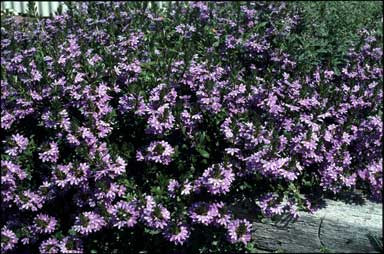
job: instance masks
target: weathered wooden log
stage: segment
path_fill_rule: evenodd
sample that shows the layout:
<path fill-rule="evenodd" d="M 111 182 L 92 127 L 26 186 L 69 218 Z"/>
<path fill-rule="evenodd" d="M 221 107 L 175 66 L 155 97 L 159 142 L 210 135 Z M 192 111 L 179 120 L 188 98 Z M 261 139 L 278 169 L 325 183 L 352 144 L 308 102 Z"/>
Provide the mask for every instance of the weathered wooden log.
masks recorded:
<path fill-rule="evenodd" d="M 268 219 L 262 222 L 256 222 L 253 224 L 254 228 L 253 238 L 257 249 L 267 252 L 274 252 L 278 251 L 294 253 L 328 252 L 345 253 L 377 253 L 382 252 L 382 204 L 373 203 L 364 199 L 363 204 L 349 204 L 342 201 L 337 201 L 326 199 L 324 207 L 312 214 L 303 212 L 299 212 L 300 217 L 295 221 L 285 218 L 275 221 Z M 251 218 L 244 213 L 245 217 Z"/>

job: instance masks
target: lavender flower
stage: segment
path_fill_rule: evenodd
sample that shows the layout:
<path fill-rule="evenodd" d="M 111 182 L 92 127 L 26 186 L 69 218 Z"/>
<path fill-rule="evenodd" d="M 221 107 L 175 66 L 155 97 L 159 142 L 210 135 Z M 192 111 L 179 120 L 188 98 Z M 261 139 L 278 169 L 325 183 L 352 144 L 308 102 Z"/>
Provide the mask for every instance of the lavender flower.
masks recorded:
<path fill-rule="evenodd" d="M 57 224 L 57 220 L 53 217 L 49 216 L 45 214 L 39 214 L 35 217 L 34 222 L 34 228 L 37 233 L 44 233 L 48 234 L 54 232 L 55 229 Z"/>
<path fill-rule="evenodd" d="M 143 213 L 143 219 L 148 226 L 151 227 L 159 229 L 163 229 L 168 223 L 169 218 L 170 220 L 170 213 L 166 208 L 161 205 L 157 204 L 147 203 L 147 206 L 144 208 Z"/>
<path fill-rule="evenodd" d="M 237 219 L 232 221 L 228 224 L 227 228 L 228 238 L 229 242 L 234 243 L 241 242 L 245 244 L 251 240 L 251 233 L 252 225 L 245 219 L 241 220 Z"/>
<path fill-rule="evenodd" d="M 202 184 L 206 187 L 211 194 L 224 194 L 228 192 L 230 188 L 231 184 L 234 180 L 234 174 L 231 169 L 232 165 L 228 165 L 224 166 L 223 164 L 215 164 L 204 171 L 203 176 Z"/>
<path fill-rule="evenodd" d="M 135 202 L 132 202 L 120 201 L 111 207 L 108 211 L 112 216 L 112 222 L 113 226 L 118 228 L 119 229 L 123 228 L 124 227 L 132 227 L 136 224 L 139 217 L 139 213 L 136 206 Z"/>
<path fill-rule="evenodd" d="M 172 129 L 174 125 L 175 119 L 175 118 L 172 114 L 170 109 L 170 105 L 167 103 L 154 110 L 150 111 L 150 116 L 148 119 L 148 127 L 146 130 L 147 133 L 154 134 L 160 134 Z"/>
<path fill-rule="evenodd" d="M 190 232 L 187 226 L 179 222 L 180 223 L 173 223 L 169 226 L 167 228 L 163 233 L 166 239 L 176 245 L 183 245 L 190 235 Z"/>
<path fill-rule="evenodd" d="M 78 166 L 74 167 L 71 168 L 66 175 L 66 181 L 71 185 L 81 185 L 79 184 L 84 183 L 87 181 L 87 177 L 91 174 L 90 173 L 89 165 L 85 163 L 80 163 Z"/>
<path fill-rule="evenodd" d="M 205 202 L 195 202 L 197 203 L 193 203 L 189 209 L 189 215 L 192 220 L 192 222 L 197 223 L 201 223 L 205 225 L 208 225 L 213 222 L 215 218 L 218 214 L 218 209 L 216 205 L 207 203 Z"/>
<path fill-rule="evenodd" d="M 12 135 L 12 141 L 14 142 L 15 146 L 7 150 L 6 153 L 12 156 L 16 156 L 21 153 L 25 150 L 28 144 L 28 139 L 25 137 L 19 134 L 15 134 L 17 135 Z"/>
<path fill-rule="evenodd" d="M 15 177 L 16 177 L 20 180 L 22 180 L 26 178 L 27 176 L 27 174 L 23 171 L 19 165 L 15 164 L 10 161 L 5 161 L 1 160 L 2 176 L 1 180 L 2 184 L 8 182 L 14 183 L 15 181 Z"/>
<path fill-rule="evenodd" d="M 19 205 L 20 209 L 23 210 L 37 211 L 42 208 L 44 202 L 44 198 L 40 195 L 37 193 L 29 191 L 31 190 L 27 190 L 25 191 L 24 191 L 15 197 L 15 203 Z"/>
<path fill-rule="evenodd" d="M 364 180 L 368 180 L 370 184 L 371 190 L 372 193 L 374 198 L 378 200 L 382 197 L 383 187 L 383 179 L 382 177 L 383 173 L 382 160 L 381 158 L 378 162 L 374 162 L 369 165 L 368 166 L 368 167 L 363 170 L 360 170 L 358 173 L 359 177 Z"/>
<path fill-rule="evenodd" d="M 78 238 L 72 237 L 66 237 L 62 239 L 59 244 L 60 251 L 61 253 L 80 254 L 84 253 L 82 241 Z"/>
<path fill-rule="evenodd" d="M 191 33 L 196 31 L 196 28 L 194 26 L 190 25 L 186 24 L 188 25 L 181 24 L 177 26 L 176 25 L 175 31 L 176 29 L 176 32 L 188 38 L 191 37 Z"/>
<path fill-rule="evenodd" d="M 82 235 L 87 235 L 98 231 L 106 225 L 106 223 L 103 217 L 94 212 L 83 212 L 83 213 L 76 217 L 76 221 L 74 227 L 73 225 L 73 230 L 74 230 Z"/>
<path fill-rule="evenodd" d="M 40 253 L 53 253 L 51 254 L 59 253 L 60 251 L 59 242 L 57 239 L 53 238 L 49 238 L 41 243 L 39 249 Z"/>
<path fill-rule="evenodd" d="M 138 160 L 142 160 L 144 159 L 148 161 L 154 161 L 154 162 L 162 164 L 167 165 L 171 162 L 172 158 L 171 159 L 172 154 L 173 156 L 174 150 L 167 142 L 163 141 L 155 141 L 150 143 L 146 150 L 146 155 L 144 156 L 141 155 L 141 152 L 138 152 L 137 157 Z"/>
<path fill-rule="evenodd" d="M 3 253 L 13 249 L 17 243 L 18 241 L 18 239 L 13 231 L 9 230 L 6 226 L 3 226 L 1 230 L 1 252 L 3 252 Z"/>
<path fill-rule="evenodd" d="M 191 2 L 186 5 L 172 5 L 160 16 L 150 8 L 127 7 L 124 2 L 84 2 L 71 11 L 35 22 L 5 15 L 1 20 L 1 126 L 4 130 L 1 170 L 1 213 L 12 215 L 3 217 L 2 251 L 19 252 L 18 241 L 24 250 L 39 244 L 42 252 L 84 253 L 81 240 L 109 225 L 113 230 L 136 228 L 140 219 L 146 229 L 163 233 L 166 240 L 176 245 L 185 245 L 192 229 L 184 222 L 187 215 L 193 223 L 227 228 L 230 243 L 249 242 L 251 228 L 245 220 L 236 220 L 224 202 L 212 199 L 232 200 L 230 193 L 236 180 L 248 177 L 264 180 L 275 185 L 271 193 L 261 192 L 257 202 L 263 217 L 269 217 L 286 213 L 298 217 L 298 207 L 313 211 L 307 198 L 294 195 L 305 184 L 297 179 L 310 179 L 313 174 L 324 191 L 334 192 L 364 186 L 376 200 L 382 200 L 383 94 L 382 38 L 369 28 L 356 33 L 362 43 L 354 45 L 347 51 L 339 73 L 330 66 L 310 66 L 303 72 L 303 63 L 294 61 L 298 56 L 288 54 L 280 44 L 295 31 L 301 17 L 281 3 L 242 3 L 238 6 L 225 2 L 210 5 L 205 2 Z M 71 213 L 60 215 L 60 221 L 76 219 L 71 230 L 51 216 L 45 203 L 69 196 L 71 204 Z M 156 33 L 170 31 L 160 45 Z M 154 197 L 142 194 L 150 190 L 162 203 L 156 203 Z M 201 151 L 201 147 L 209 148 L 209 157 Z M 136 156 L 138 163 L 131 161 L 132 151 Z M 206 158 L 199 161 L 198 150 Z M 205 228 L 195 224 L 193 230 Z M 207 37 L 214 43 L 207 45 Z"/>
<path fill-rule="evenodd" d="M 170 195 L 170 196 L 174 198 L 177 190 L 178 189 L 180 188 L 180 185 L 178 181 L 174 179 L 170 179 L 168 186 L 168 191 Z"/>
<path fill-rule="evenodd" d="M 184 184 L 181 191 L 181 195 L 187 195 L 191 194 L 191 192 L 193 189 L 193 187 L 191 183 L 187 180 L 184 183 Z"/>
<path fill-rule="evenodd" d="M 272 193 L 268 193 L 259 198 L 259 201 L 258 199 L 257 203 L 260 208 L 263 215 L 267 217 L 271 217 L 275 215 L 281 215 L 283 212 L 284 205 L 283 205 L 279 203 L 277 195 L 276 195 Z"/>
<path fill-rule="evenodd" d="M 232 216 L 231 212 L 223 202 L 218 202 L 220 203 L 215 203 L 212 205 L 216 206 L 217 212 L 218 210 L 217 215 L 215 218 L 215 224 L 218 224 L 216 225 L 227 227 L 231 220 Z"/>
<path fill-rule="evenodd" d="M 44 152 L 40 153 L 39 152 L 39 157 L 42 161 L 43 162 L 55 162 L 58 160 L 59 152 L 57 143 L 54 142 L 50 142 L 50 149 Z"/>

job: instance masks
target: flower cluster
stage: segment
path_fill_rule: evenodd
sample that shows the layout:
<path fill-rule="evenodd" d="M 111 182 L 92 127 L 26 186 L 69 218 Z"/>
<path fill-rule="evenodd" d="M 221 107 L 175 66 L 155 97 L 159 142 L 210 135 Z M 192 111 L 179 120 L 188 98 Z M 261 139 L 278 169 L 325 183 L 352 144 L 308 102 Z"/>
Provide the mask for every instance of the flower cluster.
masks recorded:
<path fill-rule="evenodd" d="M 200 184 L 207 188 L 209 193 L 214 194 L 224 194 L 228 192 L 229 192 L 231 184 L 234 180 L 234 174 L 232 170 L 232 165 L 229 165 L 225 166 L 221 164 L 216 164 L 211 167 L 205 170 L 202 176 L 199 180 Z"/>
<path fill-rule="evenodd" d="M 135 203 L 133 202 L 120 201 L 117 203 L 108 210 L 108 212 L 112 215 L 113 219 L 113 226 L 118 228 L 119 229 L 123 227 L 132 227 L 136 224 L 139 217 L 138 209 L 136 207 Z"/>
<path fill-rule="evenodd" d="M 34 220 L 34 228 L 37 233 L 51 233 L 55 231 L 55 228 L 57 224 L 57 220 L 53 217 L 51 217 L 45 214 L 38 214 Z"/>
<path fill-rule="evenodd" d="M 148 161 L 152 161 L 158 163 L 166 165 L 168 165 L 172 160 L 171 156 L 173 155 L 174 151 L 174 149 L 167 142 L 163 141 L 154 141 L 147 147 L 145 155 L 143 155 L 141 151 L 138 151 L 136 157 L 138 161 L 144 160 Z"/>
<path fill-rule="evenodd" d="M 59 152 L 57 144 L 54 142 L 52 142 L 48 145 L 50 145 L 50 149 L 41 153 L 39 153 L 39 158 L 40 158 L 42 162 L 56 162 L 58 159 Z"/>
<path fill-rule="evenodd" d="M 5 151 L 5 153 L 11 156 L 16 156 L 21 153 L 27 148 L 28 142 L 28 138 L 25 137 L 19 134 L 14 134 L 16 135 L 12 135 L 11 142 L 13 144 L 12 147 L 11 147 Z"/>
<path fill-rule="evenodd" d="M 189 228 L 181 223 L 173 223 L 175 224 L 170 224 L 166 231 L 164 231 L 164 234 L 166 238 L 167 239 L 171 242 L 175 243 L 177 245 L 183 245 L 185 241 L 189 238 L 190 234 L 190 232 Z"/>
<path fill-rule="evenodd" d="M 250 223 L 246 220 L 245 219 L 241 220 L 237 219 L 230 222 L 227 227 L 228 231 L 228 238 L 231 243 L 234 243 L 241 242 L 245 244 L 250 241 L 251 237 L 251 229 L 252 227 Z"/>
<path fill-rule="evenodd" d="M 211 204 L 204 202 L 197 202 L 193 204 L 192 204 L 189 210 L 189 215 L 192 220 L 192 222 L 196 223 L 200 223 L 206 225 L 208 225 L 213 222 L 215 218 L 218 214 L 218 209 L 216 205 L 215 204 Z"/>
<path fill-rule="evenodd" d="M 108 230 L 131 236 L 157 234 L 178 248 L 191 248 L 189 241 L 195 243 L 202 230 L 218 233 L 227 232 L 227 243 L 248 243 L 253 235 L 251 222 L 236 216 L 232 206 L 248 195 L 261 207 L 257 215 L 268 217 L 288 213 L 296 217 L 299 209 L 311 211 L 311 191 L 320 189 L 326 194 L 361 188 L 378 201 L 382 200 L 383 96 L 382 37 L 371 30 L 362 30 L 355 35 L 361 42 L 350 46 L 337 67 L 325 61 L 303 71 L 301 56 L 289 53 L 289 37 L 302 28 L 301 16 L 282 2 L 187 2 L 171 4 L 165 10 L 145 2 L 89 2 L 71 3 L 67 11 L 45 19 L 18 18 L 1 14 L 1 125 L 2 130 L 1 173 L 2 252 L 18 253 L 30 248 L 32 253 L 90 253 L 93 242 L 104 243 L 95 239 Z M 113 245 L 105 244 L 104 252 L 117 252 L 107 248 Z"/>
<path fill-rule="evenodd" d="M 261 196 L 257 202 L 257 204 L 259 207 L 262 213 L 265 217 L 272 217 L 276 215 L 282 215 L 283 213 L 287 213 L 291 215 L 292 217 L 296 218 L 298 217 L 297 208 L 297 207 L 294 201 L 285 199 L 286 200 L 283 200 L 273 193 L 268 193 L 262 196 Z"/>
<path fill-rule="evenodd" d="M 10 230 L 5 227 L 4 226 L 1 230 L 1 251 L 4 252 L 11 250 L 14 248 L 18 241 L 18 239 L 13 231 Z"/>
<path fill-rule="evenodd" d="M 96 232 L 106 225 L 106 223 L 103 217 L 93 212 L 85 212 L 76 217 L 76 221 L 74 227 L 73 225 L 73 230 L 77 232 L 82 235 L 87 235 L 93 232 Z"/>
<path fill-rule="evenodd" d="M 165 228 L 167 226 L 168 222 L 170 219 L 170 213 L 165 207 L 160 204 L 156 204 L 152 196 L 147 196 L 146 199 L 146 203 L 143 212 L 142 218 L 147 225 L 152 228 L 161 229 Z"/>

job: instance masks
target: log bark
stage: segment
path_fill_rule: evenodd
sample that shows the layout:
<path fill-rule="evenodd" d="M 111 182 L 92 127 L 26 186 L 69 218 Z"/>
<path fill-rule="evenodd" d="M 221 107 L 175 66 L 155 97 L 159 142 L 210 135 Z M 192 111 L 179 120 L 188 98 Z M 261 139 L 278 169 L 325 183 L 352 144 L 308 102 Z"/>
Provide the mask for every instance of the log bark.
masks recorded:
<path fill-rule="evenodd" d="M 260 222 L 253 222 L 254 231 L 252 237 L 257 250 L 265 252 L 274 252 L 307 253 L 319 252 L 342 253 L 379 253 L 383 251 L 382 246 L 382 228 L 383 224 L 382 213 L 382 204 L 375 203 L 365 200 L 360 204 L 346 203 L 342 201 L 337 201 L 326 199 L 324 207 L 312 214 L 303 212 L 299 212 L 300 217 L 295 221 L 287 217 L 273 221 L 270 219 Z M 252 219 L 248 216 L 243 216 L 249 219 Z"/>

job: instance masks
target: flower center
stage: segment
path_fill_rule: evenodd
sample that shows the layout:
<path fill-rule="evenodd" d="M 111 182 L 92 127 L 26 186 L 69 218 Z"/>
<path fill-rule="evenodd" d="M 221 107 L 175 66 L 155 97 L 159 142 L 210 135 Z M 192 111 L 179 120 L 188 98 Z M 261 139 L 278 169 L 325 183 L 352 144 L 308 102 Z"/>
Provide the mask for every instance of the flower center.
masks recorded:
<path fill-rule="evenodd" d="M 160 207 L 157 206 L 157 208 L 156 206 L 153 212 L 153 215 L 157 218 L 162 219 L 163 218 L 162 213 Z"/>
<path fill-rule="evenodd" d="M 63 180 L 67 177 L 66 176 L 62 171 L 58 170 L 56 170 L 56 175 L 59 180 Z"/>
<path fill-rule="evenodd" d="M 156 154 L 160 155 L 164 153 L 163 152 L 165 151 L 165 149 L 161 144 L 157 144 L 154 150 Z"/>
<path fill-rule="evenodd" d="M 180 233 L 181 231 L 179 227 L 175 224 L 171 227 L 171 230 L 172 234 L 176 235 Z"/>
<path fill-rule="evenodd" d="M 226 215 L 227 213 L 227 208 L 226 207 L 222 207 L 218 209 L 221 216 L 222 215 Z"/>
<path fill-rule="evenodd" d="M 243 223 L 241 223 L 236 230 L 237 235 L 240 236 L 244 236 L 242 235 L 246 234 L 247 230 L 247 228 L 245 224 Z"/>
<path fill-rule="evenodd" d="M 165 109 L 163 113 L 159 118 L 160 118 L 161 122 L 166 122 L 169 116 L 169 110 L 167 109 Z"/>
<path fill-rule="evenodd" d="M 215 169 L 213 173 L 213 177 L 216 179 L 223 179 L 224 178 L 222 174 L 221 173 L 220 169 L 216 168 Z"/>
<path fill-rule="evenodd" d="M 4 166 L 5 167 L 1 167 L 2 175 L 2 176 L 6 176 L 7 172 L 8 172 L 8 168 Z"/>
<path fill-rule="evenodd" d="M 44 228 L 49 224 L 45 221 L 40 219 L 37 219 L 36 224 L 37 224 L 39 228 Z"/>
<path fill-rule="evenodd" d="M 83 172 L 78 168 L 76 168 L 74 169 L 75 173 L 75 176 L 78 178 L 82 176 L 83 176 Z"/>
<path fill-rule="evenodd" d="M 90 219 L 83 215 L 80 215 L 80 221 L 83 226 L 87 227 L 89 223 Z"/>
<path fill-rule="evenodd" d="M 125 219 L 129 220 L 131 216 L 130 215 L 130 214 L 125 212 L 124 210 L 120 208 L 118 211 L 117 215 L 120 220 Z"/>
<path fill-rule="evenodd" d="M 55 245 L 51 244 L 50 244 L 48 246 L 47 244 L 47 249 L 48 251 L 55 250 Z"/>
<path fill-rule="evenodd" d="M 196 208 L 196 213 L 200 215 L 206 215 L 208 212 L 208 208 L 206 204 L 204 204 L 200 205 L 200 206 Z"/>
<path fill-rule="evenodd" d="M 68 250 L 73 250 L 75 246 L 74 245 L 74 241 L 73 240 L 69 240 L 65 243 L 67 244 L 65 245 Z"/>
<path fill-rule="evenodd" d="M 20 197 L 21 201 L 23 201 L 25 203 L 29 202 L 30 198 L 26 196 L 23 194 L 21 194 Z"/>

